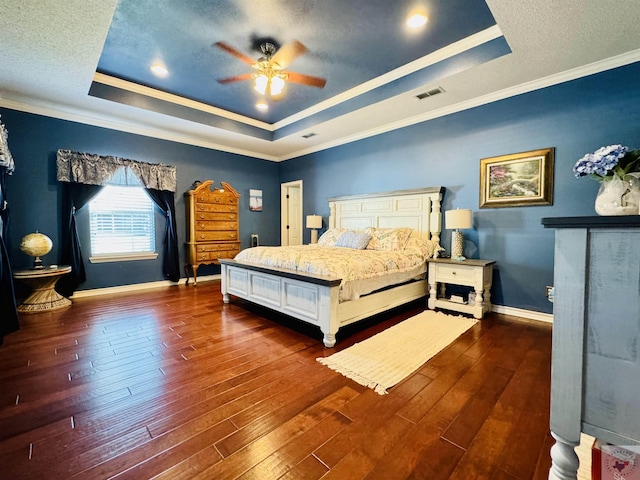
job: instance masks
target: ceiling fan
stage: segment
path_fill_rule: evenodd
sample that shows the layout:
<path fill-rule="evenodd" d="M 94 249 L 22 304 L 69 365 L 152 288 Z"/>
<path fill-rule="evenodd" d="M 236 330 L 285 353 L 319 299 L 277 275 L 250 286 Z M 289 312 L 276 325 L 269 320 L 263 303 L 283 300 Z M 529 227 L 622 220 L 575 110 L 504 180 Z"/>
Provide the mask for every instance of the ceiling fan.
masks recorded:
<path fill-rule="evenodd" d="M 299 56 L 307 52 L 307 48 L 296 39 L 277 49 L 275 42 L 266 40 L 258 45 L 264 57 L 255 60 L 232 47 L 224 42 L 216 42 L 215 46 L 232 55 L 252 67 L 256 72 L 243 74 L 217 80 L 221 84 L 254 79 L 255 83 L 254 87 L 260 94 L 274 96 L 280 95 L 287 81 L 294 83 L 320 88 L 324 87 L 327 79 L 284 70 L 288 65 Z"/>

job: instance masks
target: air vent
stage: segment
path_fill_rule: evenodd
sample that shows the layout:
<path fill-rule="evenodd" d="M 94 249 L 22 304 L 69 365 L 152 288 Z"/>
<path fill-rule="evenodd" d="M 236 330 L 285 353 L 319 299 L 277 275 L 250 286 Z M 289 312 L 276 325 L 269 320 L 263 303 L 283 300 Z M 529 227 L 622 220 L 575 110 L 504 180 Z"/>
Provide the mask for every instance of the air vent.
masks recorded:
<path fill-rule="evenodd" d="M 415 97 L 420 100 L 439 94 L 444 92 L 444 90 L 441 86 L 437 88 L 433 89 L 416 95 Z"/>
<path fill-rule="evenodd" d="M 301 137 L 307 139 L 317 135 L 317 134 L 312 132 L 307 134 L 306 134 Z"/>

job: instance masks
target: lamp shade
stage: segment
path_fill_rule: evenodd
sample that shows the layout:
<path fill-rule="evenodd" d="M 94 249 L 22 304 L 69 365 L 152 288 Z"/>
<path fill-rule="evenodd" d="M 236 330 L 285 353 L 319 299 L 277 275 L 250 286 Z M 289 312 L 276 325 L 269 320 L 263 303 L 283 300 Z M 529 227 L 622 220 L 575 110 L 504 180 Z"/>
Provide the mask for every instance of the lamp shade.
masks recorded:
<path fill-rule="evenodd" d="M 322 228 L 322 216 L 318 215 L 307 215 L 306 218 L 306 228 L 314 229 L 318 229 Z"/>
<path fill-rule="evenodd" d="M 472 213 L 470 209 L 457 209 L 455 210 L 450 210 L 445 212 L 445 228 L 450 229 L 467 229 L 472 227 Z"/>

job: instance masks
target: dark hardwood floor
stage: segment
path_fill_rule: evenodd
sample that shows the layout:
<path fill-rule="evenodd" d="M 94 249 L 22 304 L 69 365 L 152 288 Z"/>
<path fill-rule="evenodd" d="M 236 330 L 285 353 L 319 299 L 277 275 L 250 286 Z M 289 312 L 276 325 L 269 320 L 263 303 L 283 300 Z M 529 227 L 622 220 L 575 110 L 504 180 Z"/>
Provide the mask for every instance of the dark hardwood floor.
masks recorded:
<path fill-rule="evenodd" d="M 224 306 L 217 281 L 132 293 L 78 299 L 66 310 L 21 316 L 21 330 L 6 337 L 0 353 L 0 479 L 67 479 L 71 478 L 256 479 L 546 479 L 550 464 L 549 451 L 552 441 L 548 431 L 551 329 L 549 325 L 492 313 L 383 397 L 318 363 L 315 359 L 355 343 L 423 310 L 423 302 L 345 329 L 335 350 L 323 348 L 319 331 L 236 300 Z"/>

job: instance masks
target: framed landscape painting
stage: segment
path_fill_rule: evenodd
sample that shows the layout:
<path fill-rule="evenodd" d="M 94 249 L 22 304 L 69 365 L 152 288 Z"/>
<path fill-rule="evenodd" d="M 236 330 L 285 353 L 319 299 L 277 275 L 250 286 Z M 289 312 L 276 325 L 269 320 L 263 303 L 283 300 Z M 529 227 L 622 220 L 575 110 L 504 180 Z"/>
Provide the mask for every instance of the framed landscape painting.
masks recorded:
<path fill-rule="evenodd" d="M 543 205 L 553 205 L 553 197 L 554 147 L 531 151 L 481 159 L 480 170 L 480 195 L 479 204 L 480 208 L 492 208 Z"/>

